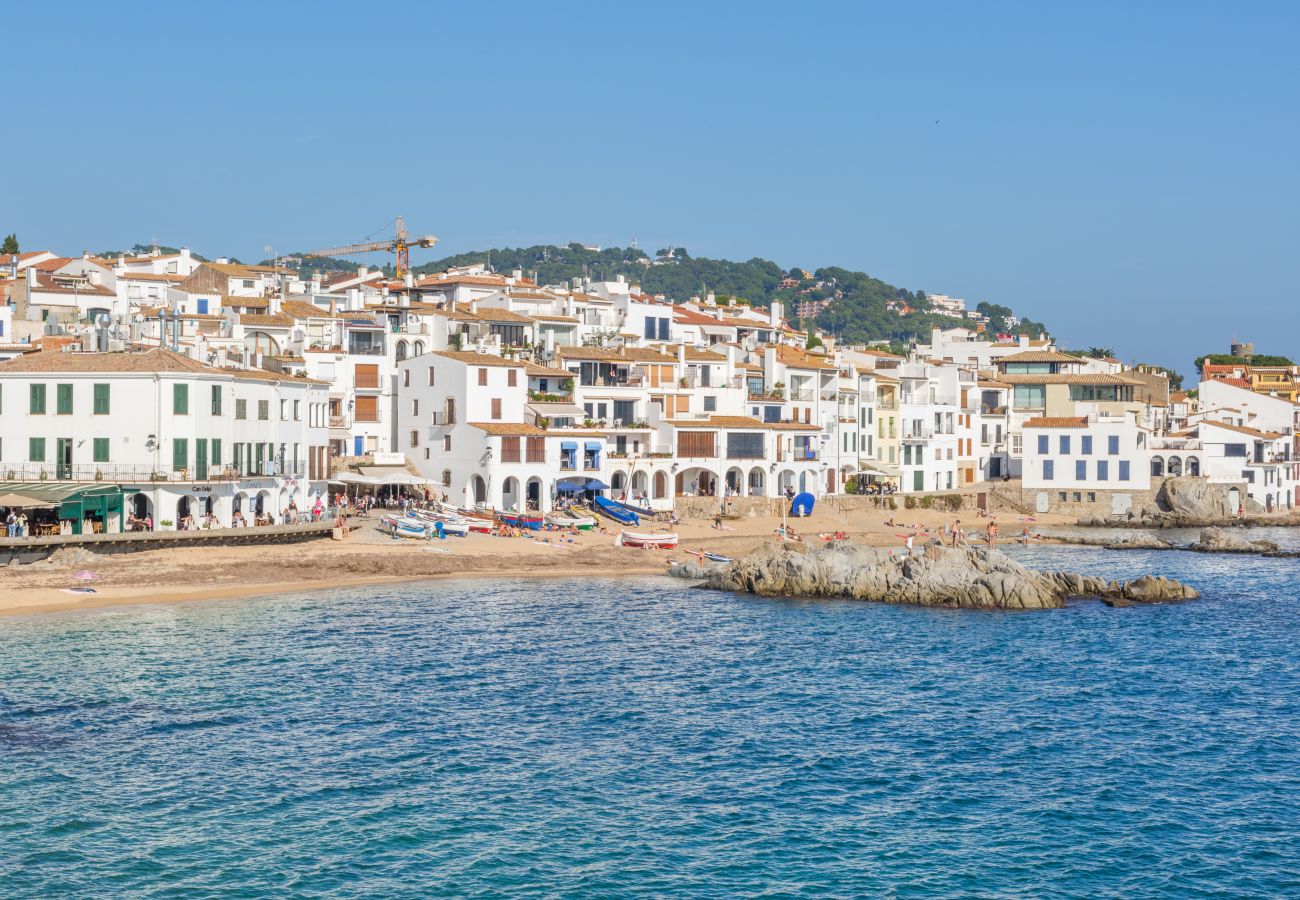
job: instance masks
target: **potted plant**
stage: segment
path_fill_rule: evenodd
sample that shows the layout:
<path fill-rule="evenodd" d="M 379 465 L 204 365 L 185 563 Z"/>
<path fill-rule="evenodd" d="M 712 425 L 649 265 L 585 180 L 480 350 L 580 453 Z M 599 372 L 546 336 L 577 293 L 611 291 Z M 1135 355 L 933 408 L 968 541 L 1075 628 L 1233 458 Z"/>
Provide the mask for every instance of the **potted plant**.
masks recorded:
<path fill-rule="evenodd" d="M 574 380 L 571 378 L 567 378 L 562 382 L 561 387 L 565 392 L 571 394 L 574 388 Z"/>
<path fill-rule="evenodd" d="M 159 523 L 160 527 L 166 529 L 170 529 L 175 523 L 171 520 L 161 520 Z"/>

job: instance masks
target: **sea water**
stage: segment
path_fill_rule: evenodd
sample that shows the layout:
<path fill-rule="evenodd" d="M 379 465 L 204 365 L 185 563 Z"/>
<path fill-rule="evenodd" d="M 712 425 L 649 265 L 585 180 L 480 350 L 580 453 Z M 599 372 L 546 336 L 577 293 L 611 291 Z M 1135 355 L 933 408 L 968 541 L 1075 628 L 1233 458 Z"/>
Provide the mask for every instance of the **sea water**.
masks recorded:
<path fill-rule="evenodd" d="M 425 896 L 1293 896 L 1300 894 L 1300 605 L 1296 561 L 1032 546 L 1010 550 L 1029 564 L 1118 577 L 1152 571 L 1179 576 L 1205 592 L 1197 603 L 1120 610 L 1083 602 L 1059 612 L 999 613 L 900 608 L 846 601 L 771 600 L 700 591 L 670 579 L 444 581 L 245 600 L 119 608 L 0 620 L 0 894 L 6 897 Z"/>

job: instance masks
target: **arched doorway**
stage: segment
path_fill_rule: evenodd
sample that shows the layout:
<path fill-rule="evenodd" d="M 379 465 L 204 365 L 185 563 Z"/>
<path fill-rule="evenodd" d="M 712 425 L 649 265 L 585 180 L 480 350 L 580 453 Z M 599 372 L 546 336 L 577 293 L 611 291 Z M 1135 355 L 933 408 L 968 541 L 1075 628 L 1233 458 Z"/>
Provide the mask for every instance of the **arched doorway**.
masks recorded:
<path fill-rule="evenodd" d="M 424 342 L 416 340 L 413 344 L 412 355 L 417 356 L 423 355 L 424 351 Z"/>
<path fill-rule="evenodd" d="M 660 471 L 655 473 L 653 480 L 653 496 L 657 499 L 665 498 L 668 493 L 668 479 L 666 473 Z"/>
<path fill-rule="evenodd" d="M 184 520 L 192 514 L 192 506 L 190 496 L 183 496 L 177 501 L 176 522 L 176 527 L 180 529 Z"/>
<path fill-rule="evenodd" d="M 738 467 L 731 467 L 726 473 L 725 481 L 727 494 L 733 496 L 738 496 L 742 494 L 745 478 L 743 471 Z"/>
<path fill-rule="evenodd" d="M 676 490 L 679 495 L 696 496 L 716 496 L 717 478 L 710 470 L 693 467 L 678 473 L 676 480 Z"/>
<path fill-rule="evenodd" d="M 1178 456 L 1171 456 L 1168 460 L 1168 473 L 1170 477 L 1177 477 L 1182 475 L 1182 459 Z"/>
<path fill-rule="evenodd" d="M 543 485 L 542 480 L 535 476 L 528 479 L 526 483 L 526 500 L 528 508 L 536 511 L 540 511 L 542 507 L 542 493 Z"/>
<path fill-rule="evenodd" d="M 632 497 L 648 496 L 649 482 L 649 478 L 647 473 L 643 471 L 633 472 L 630 480 Z"/>
<path fill-rule="evenodd" d="M 138 520 L 142 520 L 152 515 L 152 505 L 147 495 L 143 493 L 134 493 L 129 501 L 131 514 Z"/>
<path fill-rule="evenodd" d="M 1193 456 L 1186 459 L 1186 468 L 1188 476 L 1199 476 L 1199 459 Z"/>
<path fill-rule="evenodd" d="M 778 481 L 778 490 L 784 493 L 794 489 L 796 482 L 796 477 L 794 471 L 786 469 L 781 472 Z"/>
<path fill-rule="evenodd" d="M 504 480 L 502 488 L 502 509 L 509 511 L 518 511 L 520 502 L 519 489 L 519 482 L 516 477 L 510 476 Z"/>
<path fill-rule="evenodd" d="M 407 357 L 407 343 L 403 340 L 399 340 L 395 346 L 395 360 L 399 362 L 405 360 Z"/>
<path fill-rule="evenodd" d="M 270 493 L 266 490 L 262 490 L 257 493 L 253 500 L 253 514 L 260 517 L 267 515 L 269 507 Z"/>
<path fill-rule="evenodd" d="M 481 504 L 486 503 L 487 497 L 487 486 L 482 476 L 476 475 L 471 479 L 470 486 L 471 496 L 475 504 Z"/>
<path fill-rule="evenodd" d="M 618 492 L 625 490 L 626 478 L 624 473 L 620 471 L 616 471 L 611 476 L 611 490 Z"/>
<path fill-rule="evenodd" d="M 1163 477 L 1164 473 L 1164 457 L 1156 456 L 1151 457 L 1151 475 L 1154 477 Z"/>
<path fill-rule="evenodd" d="M 762 496 L 765 492 L 765 473 L 762 467 L 755 467 L 750 470 L 748 477 L 748 494 L 751 496 Z"/>

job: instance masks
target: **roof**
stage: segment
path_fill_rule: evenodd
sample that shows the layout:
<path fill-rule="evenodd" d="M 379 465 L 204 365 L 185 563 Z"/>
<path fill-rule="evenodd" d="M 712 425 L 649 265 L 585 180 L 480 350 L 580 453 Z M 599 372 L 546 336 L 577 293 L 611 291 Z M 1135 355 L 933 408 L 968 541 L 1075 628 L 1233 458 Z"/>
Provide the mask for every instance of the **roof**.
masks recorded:
<path fill-rule="evenodd" d="M 677 363 L 677 357 L 646 348 L 621 348 L 617 349 L 590 347 L 558 347 L 555 352 L 559 358 L 585 360 L 617 362 L 648 362 L 666 364 Z"/>
<path fill-rule="evenodd" d="M 291 327 L 294 323 L 294 319 L 286 315 L 274 314 L 246 313 L 239 315 L 239 324 L 244 325 L 271 327 Z"/>
<path fill-rule="evenodd" d="M 1244 426 L 1240 426 L 1218 421 L 1208 420 L 1204 420 L 1197 424 L 1217 427 L 1263 439 L 1275 439 L 1283 436 L 1281 434 L 1273 432 L 1265 432 L 1252 428 Z"/>
<path fill-rule="evenodd" d="M 532 324 L 534 320 L 528 316 L 505 309 L 477 304 L 472 312 L 468 304 L 456 304 L 456 313 L 463 315 L 469 315 L 483 321 L 496 322 L 506 322 L 524 324 Z"/>
<path fill-rule="evenodd" d="M 679 429 L 699 428 L 704 429 L 724 428 L 735 429 L 778 430 L 821 431 L 820 426 L 810 424 L 793 422 L 764 422 L 756 418 L 744 416 L 712 416 L 706 419 L 690 420 L 664 420 L 665 423 Z"/>
<path fill-rule="evenodd" d="M 1026 362 L 1062 363 L 1080 364 L 1084 362 L 1083 358 L 1051 350 L 1029 350 L 1001 356 L 994 361 L 999 365 L 1007 363 Z"/>
<path fill-rule="evenodd" d="M 13 373 L 86 374 L 102 373 L 143 374 L 165 373 L 180 374 L 224 375 L 239 379 L 321 384 L 327 383 L 288 374 L 257 369 L 217 368 L 166 348 L 152 347 L 144 350 L 105 352 L 71 352 L 48 350 L 28 354 L 0 363 L 0 375 Z"/>
<path fill-rule="evenodd" d="M 432 355 L 450 359 L 470 365 L 520 368 L 526 368 L 527 362 L 520 360 L 512 360 L 491 354 L 481 353 L 473 351 L 433 351 Z"/>
<path fill-rule="evenodd" d="M 1114 375 L 1098 373 L 1078 374 L 1004 374 L 998 377 L 1000 381 L 1010 386 L 1021 385 L 1054 384 L 1079 385 L 1100 385 L 1143 386 L 1140 382 Z"/>
<path fill-rule="evenodd" d="M 1027 419 L 1024 423 L 1023 428 L 1086 428 L 1088 424 L 1087 416 L 1081 417 L 1038 417 Z"/>
<path fill-rule="evenodd" d="M 58 284 L 50 273 L 36 270 L 34 289 L 42 293 L 61 293 L 92 296 L 101 296 L 116 297 L 115 292 L 105 287 L 88 284 L 83 284 L 73 287 Z"/>
<path fill-rule="evenodd" d="M 838 371 L 838 366 L 824 356 L 816 356 L 785 345 L 778 345 L 776 349 L 778 361 L 787 367 L 820 370 L 828 369 Z"/>
<path fill-rule="evenodd" d="M 522 423 L 476 422 L 470 422 L 469 425 L 490 435 L 499 436 L 521 436 L 538 437 L 547 436 L 548 432 L 534 425 Z"/>
<path fill-rule="evenodd" d="M 434 287 L 442 285 L 451 285 L 460 284 L 490 286 L 503 286 L 507 284 L 506 279 L 498 275 L 451 275 L 444 273 L 424 277 L 415 282 L 415 287 Z"/>
<path fill-rule="evenodd" d="M 578 324 L 578 319 L 571 316 L 535 313 L 530 315 L 534 320 L 545 323 Z"/>
<path fill-rule="evenodd" d="M 560 368 L 553 368 L 536 364 L 532 362 L 524 362 L 526 373 L 531 377 L 572 377 L 572 373 L 567 370 Z"/>

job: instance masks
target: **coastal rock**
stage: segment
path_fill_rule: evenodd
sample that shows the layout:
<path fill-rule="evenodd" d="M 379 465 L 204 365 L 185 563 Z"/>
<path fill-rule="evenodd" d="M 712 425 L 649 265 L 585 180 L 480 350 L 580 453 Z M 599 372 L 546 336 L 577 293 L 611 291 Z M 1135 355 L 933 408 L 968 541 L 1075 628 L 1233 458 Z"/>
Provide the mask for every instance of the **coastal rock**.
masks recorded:
<path fill-rule="evenodd" d="M 712 563 L 706 565 L 694 559 L 676 560 L 670 562 L 668 574 L 672 576 L 691 579 L 701 579 L 707 577 L 714 569 L 718 568 L 720 564 Z"/>
<path fill-rule="evenodd" d="M 1189 519 L 1209 520 L 1228 518 L 1236 514 L 1237 510 L 1231 509 L 1225 492 L 1218 487 L 1199 477 L 1184 476 L 1167 478 L 1163 484 L 1157 498 L 1162 510 L 1174 516 Z"/>
<path fill-rule="evenodd" d="M 1114 597 L 1137 602 L 1157 602 L 1157 598 L 1190 600 L 1197 592 L 1179 583 L 1160 579 L 1122 584 L 1073 573 L 1031 571 L 998 551 L 981 548 L 947 548 L 937 543 L 927 544 L 917 556 L 896 555 L 886 550 L 842 543 L 834 546 L 809 547 L 771 543 L 704 576 L 705 587 L 768 596 L 844 597 L 889 603 L 979 609 L 1050 609 L 1063 607 L 1067 598 L 1074 596 Z"/>
<path fill-rule="evenodd" d="M 1228 534 L 1220 529 L 1211 527 L 1202 529 L 1197 542 L 1189 545 L 1188 549 L 1200 552 L 1231 553 L 1268 553 L 1275 554 L 1280 551 L 1279 545 L 1274 542 L 1266 540 L 1247 540 Z"/>
<path fill-rule="evenodd" d="M 1108 549 L 1157 549 L 1161 550 L 1174 549 L 1176 545 L 1169 541 L 1152 534 L 1140 532 L 1115 538 L 1102 542 L 1102 546 Z"/>

